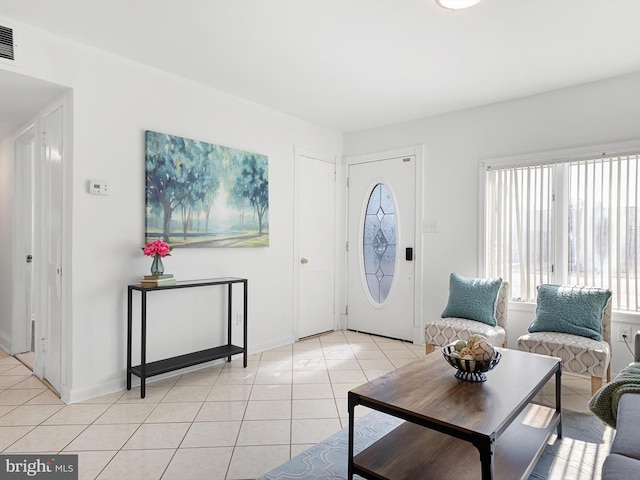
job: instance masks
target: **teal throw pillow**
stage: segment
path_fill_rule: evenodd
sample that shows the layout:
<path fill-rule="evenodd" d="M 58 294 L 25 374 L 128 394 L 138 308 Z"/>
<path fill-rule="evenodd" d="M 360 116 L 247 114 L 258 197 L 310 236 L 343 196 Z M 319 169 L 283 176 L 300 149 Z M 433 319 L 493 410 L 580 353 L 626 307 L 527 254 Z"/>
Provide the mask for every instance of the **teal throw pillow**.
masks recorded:
<path fill-rule="evenodd" d="M 449 296 L 448 303 L 441 316 L 443 318 L 452 317 L 463 318 L 478 321 L 493 326 L 497 325 L 495 313 L 499 290 L 502 284 L 502 278 L 490 279 L 467 278 L 455 273 L 450 274 Z"/>
<path fill-rule="evenodd" d="M 536 316 L 528 329 L 529 333 L 540 332 L 558 332 L 571 334 L 593 339 L 598 341 L 602 341 L 602 320 L 604 309 L 612 294 L 609 290 L 594 288 L 586 288 L 543 284 L 538 286 Z"/>

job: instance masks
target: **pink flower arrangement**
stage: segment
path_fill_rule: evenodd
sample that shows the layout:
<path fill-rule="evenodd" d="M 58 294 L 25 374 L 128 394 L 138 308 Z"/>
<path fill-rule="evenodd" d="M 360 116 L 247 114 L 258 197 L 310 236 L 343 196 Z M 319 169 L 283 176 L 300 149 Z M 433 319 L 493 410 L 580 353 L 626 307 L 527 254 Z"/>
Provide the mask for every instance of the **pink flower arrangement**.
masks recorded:
<path fill-rule="evenodd" d="M 142 249 L 145 256 L 159 256 L 161 257 L 170 256 L 170 253 L 173 248 L 166 243 L 160 240 L 156 240 L 149 243 Z"/>

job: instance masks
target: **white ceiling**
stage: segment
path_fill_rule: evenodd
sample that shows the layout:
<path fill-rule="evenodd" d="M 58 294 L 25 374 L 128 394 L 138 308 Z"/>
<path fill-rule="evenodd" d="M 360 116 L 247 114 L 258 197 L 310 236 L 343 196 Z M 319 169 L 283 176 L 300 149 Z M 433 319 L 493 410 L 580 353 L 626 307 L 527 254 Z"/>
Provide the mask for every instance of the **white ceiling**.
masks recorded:
<path fill-rule="evenodd" d="M 0 143 L 18 130 L 27 126 L 28 122 L 33 121 L 33 117 L 66 90 L 64 87 L 12 72 L 0 70 Z"/>
<path fill-rule="evenodd" d="M 485 0 L 466 11 L 449 11 L 439 7 L 431 0 L 0 0 L 0 16 L 30 24 L 156 67 L 339 131 L 355 131 L 534 94 L 615 76 L 640 71 L 640 40 L 638 36 L 640 0 Z"/>

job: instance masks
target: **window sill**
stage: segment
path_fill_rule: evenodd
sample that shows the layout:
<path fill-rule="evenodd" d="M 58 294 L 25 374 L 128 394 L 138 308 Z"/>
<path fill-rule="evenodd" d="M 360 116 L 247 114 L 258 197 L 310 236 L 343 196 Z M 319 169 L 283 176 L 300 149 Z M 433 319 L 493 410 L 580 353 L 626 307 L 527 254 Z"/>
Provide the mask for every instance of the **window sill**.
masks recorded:
<path fill-rule="evenodd" d="M 615 310 L 612 313 L 612 319 L 619 323 L 640 324 L 640 312 L 619 311 Z M 510 300 L 509 303 L 509 311 L 535 314 L 536 307 L 536 303 L 530 302 Z"/>
<path fill-rule="evenodd" d="M 517 311 L 531 313 L 535 312 L 536 306 L 536 302 L 528 302 L 522 301 L 510 300 L 508 308 L 512 311 Z"/>

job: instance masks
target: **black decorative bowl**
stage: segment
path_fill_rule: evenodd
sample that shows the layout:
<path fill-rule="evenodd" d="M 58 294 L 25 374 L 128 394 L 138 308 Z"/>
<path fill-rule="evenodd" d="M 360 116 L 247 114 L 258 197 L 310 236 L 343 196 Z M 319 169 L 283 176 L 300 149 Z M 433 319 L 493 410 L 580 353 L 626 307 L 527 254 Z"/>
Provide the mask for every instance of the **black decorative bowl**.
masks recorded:
<path fill-rule="evenodd" d="M 447 362 L 457 370 L 455 377 L 462 380 L 477 382 L 485 382 L 487 378 L 484 372 L 490 371 L 500 362 L 501 356 L 500 352 L 496 351 L 493 358 L 488 360 L 468 360 L 457 357 L 451 355 L 451 352 L 455 351 L 455 343 L 442 347 L 442 353 Z"/>

